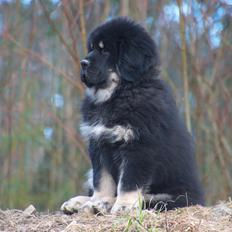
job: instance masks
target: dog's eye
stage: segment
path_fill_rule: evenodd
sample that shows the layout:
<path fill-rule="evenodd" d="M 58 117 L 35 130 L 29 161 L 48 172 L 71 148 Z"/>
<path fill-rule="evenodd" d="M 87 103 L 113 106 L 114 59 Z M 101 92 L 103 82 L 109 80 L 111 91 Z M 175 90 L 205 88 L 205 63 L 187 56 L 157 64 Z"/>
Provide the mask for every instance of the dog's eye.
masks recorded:
<path fill-rule="evenodd" d="M 89 52 L 95 49 L 95 47 L 93 43 L 90 43 L 88 47 Z"/>

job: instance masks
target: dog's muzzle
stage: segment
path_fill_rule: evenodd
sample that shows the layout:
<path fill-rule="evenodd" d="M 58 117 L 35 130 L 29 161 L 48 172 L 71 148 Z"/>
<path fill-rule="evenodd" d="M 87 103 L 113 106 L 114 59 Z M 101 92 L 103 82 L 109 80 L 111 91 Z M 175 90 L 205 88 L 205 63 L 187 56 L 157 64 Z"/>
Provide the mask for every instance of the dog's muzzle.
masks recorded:
<path fill-rule="evenodd" d="M 88 87 L 87 75 L 87 71 L 90 65 L 90 63 L 87 59 L 83 59 L 83 61 L 82 59 L 80 63 L 81 65 L 81 81 L 87 85 Z"/>
<path fill-rule="evenodd" d="M 97 66 L 93 64 L 90 60 L 85 58 L 86 59 L 81 60 L 80 65 L 81 63 L 81 76 L 80 74 L 81 80 L 87 87 L 91 87 L 96 86 L 94 87 L 99 87 L 103 86 L 106 82 L 107 81 L 101 73 Z"/>

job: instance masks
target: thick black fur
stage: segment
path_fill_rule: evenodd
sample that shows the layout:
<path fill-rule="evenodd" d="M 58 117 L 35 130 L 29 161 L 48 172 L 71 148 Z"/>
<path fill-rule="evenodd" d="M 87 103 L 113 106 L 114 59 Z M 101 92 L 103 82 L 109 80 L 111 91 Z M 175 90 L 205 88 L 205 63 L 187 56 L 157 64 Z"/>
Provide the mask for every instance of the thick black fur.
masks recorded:
<path fill-rule="evenodd" d="M 85 58 L 91 61 L 91 66 L 88 74 L 83 69 L 81 75 L 82 81 L 89 87 L 105 88 L 109 68 L 117 73 L 120 78 L 120 82 L 110 99 L 97 105 L 88 95 L 84 99 L 82 107 L 83 121 L 93 125 L 99 122 L 110 128 L 116 125 L 130 126 L 135 134 L 135 138 L 129 142 L 121 141 L 113 142 L 104 137 L 89 140 L 89 153 L 93 169 L 93 181 L 94 188 L 98 188 L 100 175 L 102 168 L 106 168 L 113 177 L 114 181 L 118 184 L 121 168 L 123 168 L 122 187 L 123 191 L 132 191 L 141 187 L 146 193 L 153 194 L 167 193 L 173 196 L 172 201 L 167 203 L 167 209 L 198 204 L 204 204 L 202 189 L 199 181 L 195 159 L 194 143 L 180 116 L 171 91 L 165 82 L 160 79 L 158 70 L 159 60 L 156 47 L 152 39 L 143 28 L 128 18 L 116 18 L 98 27 L 89 35 L 88 44 L 89 55 Z M 98 47 L 99 40 L 104 42 L 104 50 Z M 124 166 L 120 167 L 123 161 Z"/>

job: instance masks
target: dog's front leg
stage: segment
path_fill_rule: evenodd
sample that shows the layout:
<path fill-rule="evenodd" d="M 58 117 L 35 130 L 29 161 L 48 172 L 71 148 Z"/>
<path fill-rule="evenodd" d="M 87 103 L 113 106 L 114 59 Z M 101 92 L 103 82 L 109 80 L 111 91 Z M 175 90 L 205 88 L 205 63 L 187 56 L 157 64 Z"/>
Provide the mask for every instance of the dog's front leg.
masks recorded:
<path fill-rule="evenodd" d="M 109 212 L 113 205 L 115 201 L 116 185 L 110 173 L 108 172 L 106 168 L 102 167 L 100 169 L 100 163 L 97 163 L 97 164 L 93 162 L 93 183 L 94 191 L 93 195 L 80 209 L 86 212 L 95 213 L 99 212 L 104 213 L 105 213 Z"/>
<path fill-rule="evenodd" d="M 144 199 L 144 195 L 146 192 L 146 188 L 149 186 L 151 178 L 151 174 L 149 170 L 152 170 L 148 161 L 146 158 L 142 158 L 142 154 L 139 154 L 140 150 L 133 150 L 133 153 L 125 155 L 125 156 L 120 169 L 120 175 L 119 182 L 117 188 L 117 198 L 115 203 L 111 210 L 111 213 L 116 213 L 120 211 L 127 211 L 136 208 L 143 207 Z"/>

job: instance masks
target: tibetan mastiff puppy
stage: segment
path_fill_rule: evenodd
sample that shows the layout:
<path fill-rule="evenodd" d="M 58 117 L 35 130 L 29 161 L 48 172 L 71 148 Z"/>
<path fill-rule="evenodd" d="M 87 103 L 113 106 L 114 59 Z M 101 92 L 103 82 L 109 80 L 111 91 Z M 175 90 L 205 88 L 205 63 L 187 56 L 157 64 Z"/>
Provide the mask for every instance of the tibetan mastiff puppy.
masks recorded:
<path fill-rule="evenodd" d="M 159 60 L 155 43 L 143 27 L 128 18 L 119 17 L 106 22 L 91 32 L 88 39 L 88 54 L 81 62 L 81 80 L 86 86 L 86 92 L 82 107 L 83 118 L 80 129 L 88 144 L 89 155 L 92 165 L 92 175 L 91 179 L 93 190 L 91 196 L 79 196 L 72 198 L 64 203 L 60 208 L 66 213 L 72 213 L 82 209 L 116 213 L 118 211 L 131 209 L 140 206 L 142 201 L 144 207 L 155 207 L 160 206 L 168 210 L 179 207 L 198 204 L 204 204 L 203 195 L 198 176 L 194 154 L 194 143 L 180 116 L 171 91 L 167 85 L 159 76 Z"/>

